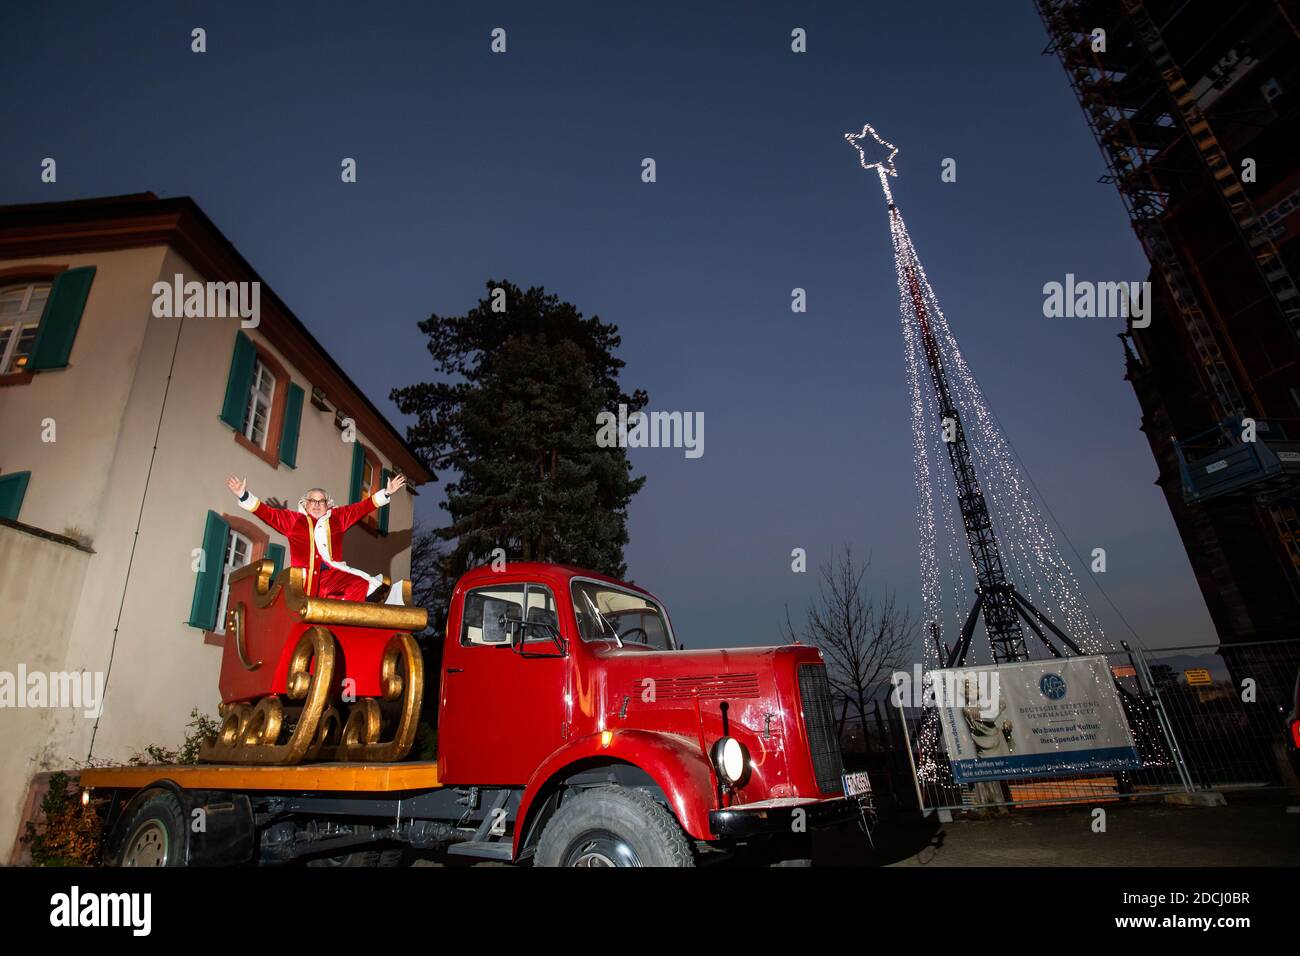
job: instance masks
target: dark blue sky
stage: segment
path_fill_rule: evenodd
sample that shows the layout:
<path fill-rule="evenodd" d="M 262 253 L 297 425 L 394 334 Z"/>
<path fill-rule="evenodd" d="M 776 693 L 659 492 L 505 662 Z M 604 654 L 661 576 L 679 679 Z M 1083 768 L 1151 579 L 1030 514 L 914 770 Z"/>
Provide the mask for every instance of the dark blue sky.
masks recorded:
<path fill-rule="evenodd" d="M 691 461 L 673 449 L 632 451 L 635 468 L 650 478 L 631 506 L 630 575 L 667 600 L 680 636 L 693 646 L 763 643 L 775 639 L 786 601 L 798 610 L 816 581 L 790 572 L 790 548 L 805 547 L 814 566 L 845 542 L 874 559 L 870 579 L 920 611 L 910 436 L 892 255 L 880 189 L 841 136 L 868 121 L 900 148 L 895 194 L 950 322 L 1013 444 L 1078 550 L 1108 549 L 1107 591 L 1140 634 L 1154 646 L 1213 641 L 1213 631 L 1155 477 L 1112 319 L 1044 319 L 1042 285 L 1071 273 L 1094 280 L 1144 280 L 1148 269 L 1115 189 L 1096 182 L 1104 166 L 1030 2 L 953 3 L 469 4 L 236 4 L 22 5 L 0 14 L 8 44 L 0 63 L 3 202 L 52 201 L 140 191 L 192 196 L 381 408 L 400 422 L 388 389 L 427 378 L 431 367 L 416 323 L 430 312 L 461 313 L 482 295 L 488 277 L 540 285 L 622 329 L 626 388 L 646 387 L 654 409 L 704 412 L 705 456 Z M 1093 586 L 1086 593 L 1112 639 L 1128 633 Z M 421 520 L 442 523 L 437 485 L 419 500 Z M 59 183 L 40 184 L 40 160 L 57 158 Z M 340 183 L 341 158 L 357 158 L 359 183 Z M 792 28 L 807 29 L 808 54 L 789 52 Z M 508 30 L 508 53 L 491 55 L 489 32 Z M 208 53 L 190 53 L 192 27 L 207 29 Z M 793 287 L 808 290 L 808 313 L 790 312 Z M 642 158 L 657 160 L 658 183 L 640 182 Z M 957 159 L 957 183 L 940 182 L 942 158 Z"/>

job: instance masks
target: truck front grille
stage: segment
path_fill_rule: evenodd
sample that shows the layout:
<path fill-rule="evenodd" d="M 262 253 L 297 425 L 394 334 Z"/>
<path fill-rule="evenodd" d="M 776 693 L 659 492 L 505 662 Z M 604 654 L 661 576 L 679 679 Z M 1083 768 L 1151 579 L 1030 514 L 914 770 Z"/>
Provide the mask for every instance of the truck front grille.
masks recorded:
<path fill-rule="evenodd" d="M 820 664 L 800 664 L 798 670 L 798 678 L 806 735 L 808 740 L 814 774 L 820 791 L 824 793 L 840 792 L 842 785 L 843 763 L 832 710 L 831 693 L 825 665 Z"/>

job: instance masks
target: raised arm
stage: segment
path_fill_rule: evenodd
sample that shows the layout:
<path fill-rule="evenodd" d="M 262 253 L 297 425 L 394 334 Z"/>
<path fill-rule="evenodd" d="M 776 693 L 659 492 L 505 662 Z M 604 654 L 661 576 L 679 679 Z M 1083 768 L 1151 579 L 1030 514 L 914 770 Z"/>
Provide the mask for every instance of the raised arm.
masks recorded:
<path fill-rule="evenodd" d="M 287 534 L 299 518 L 297 512 L 272 507 L 262 502 L 247 490 L 246 481 L 231 474 L 226 484 L 238 499 L 241 508 L 252 513 L 264 523 L 283 534 Z"/>
<path fill-rule="evenodd" d="M 405 476 L 397 475 L 388 481 L 387 486 L 360 502 L 334 508 L 331 513 L 340 523 L 344 530 L 379 508 L 389 504 L 393 495 L 406 484 Z"/>

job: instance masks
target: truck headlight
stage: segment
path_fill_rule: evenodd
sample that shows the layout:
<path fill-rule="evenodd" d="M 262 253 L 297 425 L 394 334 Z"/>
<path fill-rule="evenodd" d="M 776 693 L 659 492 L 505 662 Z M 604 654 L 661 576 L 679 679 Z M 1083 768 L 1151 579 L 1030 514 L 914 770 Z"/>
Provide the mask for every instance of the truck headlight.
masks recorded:
<path fill-rule="evenodd" d="M 717 742 L 713 749 L 713 760 L 721 776 L 730 784 L 736 783 L 744 774 L 747 755 L 743 746 L 735 739 L 731 737 L 724 737 Z"/>

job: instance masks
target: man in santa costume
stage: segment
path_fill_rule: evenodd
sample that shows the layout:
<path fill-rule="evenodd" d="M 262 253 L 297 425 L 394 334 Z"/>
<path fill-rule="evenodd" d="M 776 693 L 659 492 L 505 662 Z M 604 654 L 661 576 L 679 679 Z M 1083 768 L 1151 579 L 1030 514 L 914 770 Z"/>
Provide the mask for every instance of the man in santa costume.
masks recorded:
<path fill-rule="evenodd" d="M 385 487 L 361 502 L 338 507 L 322 488 L 312 488 L 299 500 L 297 511 L 271 507 L 248 492 L 245 479 L 230 475 L 226 484 L 239 499 L 240 507 L 252 513 L 270 527 L 284 535 L 289 541 L 291 566 L 305 569 L 305 593 L 309 596 L 356 601 L 383 599 L 383 577 L 370 574 L 344 563 L 342 549 L 343 536 L 347 529 L 378 508 L 387 505 L 393 495 L 405 485 L 406 479 L 400 475 L 392 477 Z M 397 582 L 388 594 L 386 604 L 401 604 L 402 582 Z"/>

